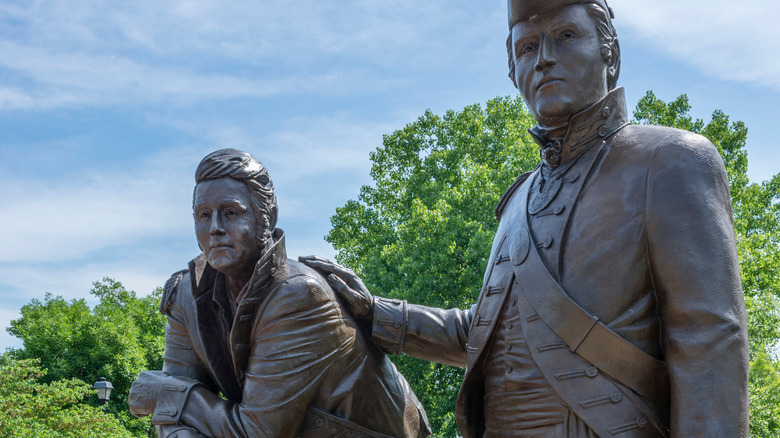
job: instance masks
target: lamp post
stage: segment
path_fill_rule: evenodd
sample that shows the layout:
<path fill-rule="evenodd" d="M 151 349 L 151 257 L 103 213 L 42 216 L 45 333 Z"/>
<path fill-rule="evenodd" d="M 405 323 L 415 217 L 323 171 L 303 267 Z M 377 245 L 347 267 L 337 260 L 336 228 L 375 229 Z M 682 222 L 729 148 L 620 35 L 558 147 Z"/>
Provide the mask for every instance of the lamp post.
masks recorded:
<path fill-rule="evenodd" d="M 110 381 L 107 381 L 105 377 L 101 377 L 98 381 L 94 383 L 93 389 L 94 389 L 97 395 L 99 401 L 102 405 L 106 404 L 110 397 L 113 386 Z"/>

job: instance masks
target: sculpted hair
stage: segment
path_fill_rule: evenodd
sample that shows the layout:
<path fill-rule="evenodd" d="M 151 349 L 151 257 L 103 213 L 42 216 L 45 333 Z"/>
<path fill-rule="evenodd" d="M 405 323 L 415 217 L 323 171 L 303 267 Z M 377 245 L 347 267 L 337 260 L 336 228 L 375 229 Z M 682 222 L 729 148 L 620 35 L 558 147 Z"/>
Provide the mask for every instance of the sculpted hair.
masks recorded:
<path fill-rule="evenodd" d="M 265 167 L 251 155 L 243 151 L 228 148 L 215 151 L 204 157 L 198 166 L 195 175 L 196 185 L 204 181 L 227 177 L 242 181 L 248 188 L 252 197 L 252 206 L 255 216 L 259 222 L 257 235 L 259 247 L 264 247 L 272 235 L 277 221 L 278 209 L 273 183 Z"/>
<path fill-rule="evenodd" d="M 593 20 L 602 45 L 601 54 L 605 59 L 610 58 L 611 65 L 607 79 L 608 90 L 613 90 L 616 86 L 620 71 L 620 49 L 616 31 L 610 18 L 610 13 L 600 6 L 594 3 L 588 3 L 583 5 L 587 8 L 589 15 Z M 515 62 L 512 44 L 512 33 L 510 29 L 506 44 L 508 56 L 509 77 L 517 89 L 517 84 L 515 78 Z"/>

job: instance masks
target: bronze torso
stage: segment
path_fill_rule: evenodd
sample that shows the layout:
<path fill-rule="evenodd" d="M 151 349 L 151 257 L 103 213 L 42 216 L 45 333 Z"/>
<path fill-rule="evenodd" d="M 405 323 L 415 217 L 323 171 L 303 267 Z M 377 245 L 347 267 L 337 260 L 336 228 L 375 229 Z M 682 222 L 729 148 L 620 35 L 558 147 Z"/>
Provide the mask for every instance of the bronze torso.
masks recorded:
<path fill-rule="evenodd" d="M 156 409 L 180 414 L 181 422 L 208 436 L 309 437 L 329 436 L 334 430 L 359 436 L 421 437 L 428 435 L 425 414 L 407 383 L 385 356 L 362 336 L 351 316 L 342 310 L 331 289 L 320 275 L 299 262 L 287 259 L 282 231 L 277 229 L 276 243 L 259 261 L 249 285 L 236 308 L 227 312 L 225 300 L 215 299 L 215 294 L 224 293 L 219 273 L 197 258 L 177 282 L 172 300 L 165 300 L 168 319 L 163 370 L 173 375 L 193 378 L 206 385 L 211 391 L 191 392 L 187 398 L 162 401 Z M 227 324 L 225 316 L 233 313 L 233 319 Z M 228 398 L 224 401 L 215 395 L 220 392 Z M 165 426 L 172 431 L 179 427 Z"/>
<path fill-rule="evenodd" d="M 553 351 L 560 358 L 556 364 L 573 371 L 554 374 L 568 385 L 559 396 L 576 404 L 582 418 L 572 414 L 573 407 L 552 416 L 564 422 L 553 433 L 568 437 L 596 436 L 588 423 L 619 437 L 660 436 L 649 424 L 647 416 L 631 413 L 637 402 L 675 436 L 738 436 L 748 428 L 746 407 L 747 339 L 745 316 L 741 294 L 727 180 L 723 163 L 714 147 L 703 137 L 676 129 L 627 125 L 622 88 L 573 118 L 567 135 L 559 145 L 560 166 L 544 166 L 523 177 L 507 192 L 497 210 L 501 223 L 495 239 L 478 305 L 467 311 L 433 309 L 378 300 L 375 306 L 374 339 L 390 352 L 396 348 L 418 357 L 468 367 L 456 406 L 459 428 L 464 437 L 481 438 L 489 425 L 507 424 L 530 425 L 524 408 L 517 409 L 517 418 L 506 418 L 511 411 L 493 409 L 495 396 L 510 401 L 511 389 L 521 388 L 511 375 L 538 378 L 537 366 L 548 367 L 513 356 L 529 349 Z M 533 248 L 570 298 L 636 347 L 664 363 L 670 379 L 670 401 L 659 404 L 642 397 L 604 375 L 568 349 L 556 336 L 542 344 L 527 338 L 510 318 L 511 309 L 517 306 L 521 323 L 541 324 L 527 306 L 511 305 L 519 279 L 514 276 L 511 257 L 513 238 L 524 225 L 530 228 Z M 525 214 L 512 211 L 520 201 L 514 192 L 529 193 Z M 611 410 L 607 418 L 588 417 L 588 411 Z M 584 388 L 600 380 L 596 396 L 586 395 Z M 387 324 L 395 319 L 406 322 L 398 331 Z M 550 388 L 539 389 L 540 397 L 545 400 Z M 520 433 L 488 436 L 534 436 Z M 512 372 L 499 378 L 501 367 Z M 524 183 L 531 189 L 517 190 Z M 402 306 L 407 318 L 399 317 Z"/>

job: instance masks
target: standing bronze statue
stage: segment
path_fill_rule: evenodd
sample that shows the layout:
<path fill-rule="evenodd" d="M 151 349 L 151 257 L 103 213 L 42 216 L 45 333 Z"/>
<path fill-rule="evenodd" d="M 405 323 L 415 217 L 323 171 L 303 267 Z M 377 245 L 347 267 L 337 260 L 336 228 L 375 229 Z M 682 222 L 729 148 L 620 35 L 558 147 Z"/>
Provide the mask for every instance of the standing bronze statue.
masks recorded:
<path fill-rule="evenodd" d="M 503 196 L 495 212 L 500 221 L 477 304 L 468 310 L 431 308 L 371 296 L 360 280 L 347 269 L 315 257 L 304 259 L 312 266 L 333 274 L 328 279 L 347 301 L 356 317 L 372 322 L 372 340 L 386 351 L 467 368 L 455 411 L 463 437 L 746 437 L 748 432 L 748 356 L 746 318 L 740 283 L 727 176 L 717 149 L 702 136 L 671 128 L 629 125 L 623 89 L 615 87 L 620 68 L 620 51 L 610 9 L 605 0 L 508 0 L 510 34 L 507 42 L 510 74 L 538 125 L 529 131 L 540 147 L 543 160 L 534 171 L 521 175 Z"/>
<path fill-rule="evenodd" d="M 426 437 L 430 432 L 423 409 L 407 383 L 384 354 L 363 336 L 352 316 L 342 310 L 331 288 L 317 272 L 286 257 L 284 232 L 276 227 L 277 205 L 272 182 L 264 166 L 247 153 L 226 148 L 205 156 L 197 168 L 193 205 L 196 235 L 203 254 L 189 263 L 189 269 L 175 273 L 165 285 L 161 311 L 168 315 L 163 370 L 142 373 L 132 386 L 129 399 L 131 413 L 137 416 L 151 415 L 160 437 L 250 437 L 267 438 L 290 437 Z"/>

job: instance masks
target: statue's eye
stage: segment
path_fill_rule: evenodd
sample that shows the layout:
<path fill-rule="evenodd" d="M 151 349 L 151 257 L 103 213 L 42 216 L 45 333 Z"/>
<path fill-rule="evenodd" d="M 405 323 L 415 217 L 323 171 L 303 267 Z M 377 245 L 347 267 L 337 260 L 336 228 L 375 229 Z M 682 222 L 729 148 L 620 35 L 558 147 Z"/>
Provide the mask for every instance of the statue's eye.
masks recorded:
<path fill-rule="evenodd" d="M 228 217 L 234 217 L 238 215 L 239 213 L 236 209 L 232 208 L 229 208 L 225 210 L 224 214 Z"/>
<path fill-rule="evenodd" d="M 198 213 L 197 214 L 197 219 L 203 221 L 207 220 L 210 218 L 210 214 L 207 210 L 203 210 Z"/>
<path fill-rule="evenodd" d="M 562 41 L 566 41 L 575 39 L 575 35 L 573 32 L 569 31 L 566 31 L 561 34 L 561 39 Z"/>
<path fill-rule="evenodd" d="M 529 43 L 522 46 L 519 52 L 519 56 L 524 56 L 528 55 L 532 53 L 536 50 L 536 45 L 534 44 Z"/>

